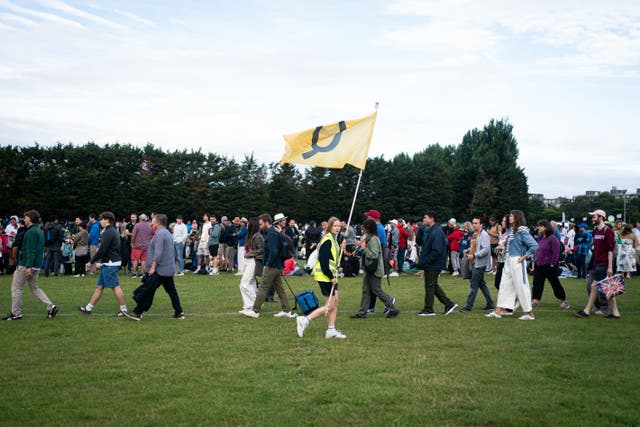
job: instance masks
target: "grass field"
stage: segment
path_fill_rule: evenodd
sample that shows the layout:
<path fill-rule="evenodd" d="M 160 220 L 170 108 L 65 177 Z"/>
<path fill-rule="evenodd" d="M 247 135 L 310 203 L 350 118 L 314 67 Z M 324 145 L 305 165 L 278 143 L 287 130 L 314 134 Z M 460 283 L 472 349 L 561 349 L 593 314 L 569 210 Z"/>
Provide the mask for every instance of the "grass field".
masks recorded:
<path fill-rule="evenodd" d="M 114 297 L 106 292 L 91 316 L 82 316 L 74 307 L 88 302 L 96 278 L 41 278 L 41 287 L 60 308 L 57 318 L 48 321 L 45 309 L 26 291 L 23 320 L 0 324 L 0 340 L 2 344 L 0 425 L 439 425 L 640 425 L 640 304 L 639 278 L 627 282 L 628 293 L 619 298 L 622 320 L 612 320 L 593 315 L 588 319 L 573 318 L 571 311 L 587 303 L 583 280 L 563 279 L 573 309 L 568 312 L 560 310 L 548 284 L 536 321 L 526 323 L 515 318 L 485 319 L 481 310 L 429 318 L 415 316 L 422 306 L 424 292 L 421 278 L 410 275 L 392 279 L 392 287 L 384 289 L 396 298 L 401 314 L 396 319 L 385 319 L 380 312 L 365 320 L 348 319 L 359 305 L 361 277 L 340 281 L 340 308 L 337 327 L 349 336 L 346 340 L 325 340 L 325 319 L 314 320 L 301 340 L 295 333 L 295 320 L 272 317 L 280 305 L 267 303 L 259 320 L 240 317 L 239 277 L 228 275 L 208 277 L 189 275 L 175 280 L 188 318 L 183 320 L 172 319 L 168 296 L 160 289 L 151 312 L 140 322 L 110 317 L 118 309 Z M 448 294 L 459 304 L 465 301 L 469 281 L 445 275 L 440 281 Z M 10 312 L 10 277 L 0 276 L 0 311 Z M 309 288 L 320 294 L 311 278 L 290 278 L 294 291 Z M 131 294 L 139 281 L 121 275 L 121 282 L 131 308 Z M 480 294 L 475 306 L 485 305 Z"/>

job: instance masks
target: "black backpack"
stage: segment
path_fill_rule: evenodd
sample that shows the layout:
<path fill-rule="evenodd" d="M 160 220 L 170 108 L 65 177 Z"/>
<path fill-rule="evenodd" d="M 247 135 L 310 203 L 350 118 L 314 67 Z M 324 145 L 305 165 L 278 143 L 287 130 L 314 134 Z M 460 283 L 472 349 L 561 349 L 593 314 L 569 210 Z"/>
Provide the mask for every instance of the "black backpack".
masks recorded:
<path fill-rule="evenodd" d="M 286 232 L 282 231 L 280 233 L 280 238 L 281 244 L 279 248 L 279 255 L 282 260 L 285 260 L 294 257 L 294 244 L 292 239 Z"/>

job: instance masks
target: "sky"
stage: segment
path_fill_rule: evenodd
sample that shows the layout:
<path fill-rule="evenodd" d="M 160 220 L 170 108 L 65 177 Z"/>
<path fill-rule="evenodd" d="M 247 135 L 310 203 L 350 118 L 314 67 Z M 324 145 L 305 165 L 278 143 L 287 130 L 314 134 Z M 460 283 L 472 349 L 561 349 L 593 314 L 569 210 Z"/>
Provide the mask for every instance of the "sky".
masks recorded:
<path fill-rule="evenodd" d="M 415 154 L 431 144 L 458 145 L 467 131 L 485 126 L 491 119 L 509 119 L 519 147 L 518 163 L 526 172 L 530 192 L 551 197 L 581 195 L 587 190 L 627 189 L 634 194 L 640 186 L 640 145 L 636 141 L 640 128 L 640 8 L 636 1 L 548 0 L 517 2 L 506 0 L 425 0 L 309 1 L 305 0 L 197 1 L 138 0 L 134 1 L 0 0 L 0 145 L 52 145 L 58 143 L 129 143 L 140 147 L 150 143 L 165 150 L 198 149 L 242 160 L 247 153 L 266 163 L 280 160 L 285 150 L 282 135 L 370 114 L 379 101 L 378 118 L 369 154 L 390 159 L 401 152 Z"/>

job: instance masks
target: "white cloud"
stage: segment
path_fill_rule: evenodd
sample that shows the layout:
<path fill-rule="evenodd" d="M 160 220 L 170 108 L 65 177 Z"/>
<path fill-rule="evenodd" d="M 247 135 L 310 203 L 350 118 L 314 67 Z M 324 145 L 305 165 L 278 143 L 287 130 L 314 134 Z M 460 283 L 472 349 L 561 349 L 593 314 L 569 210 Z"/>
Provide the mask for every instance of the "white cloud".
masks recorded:
<path fill-rule="evenodd" d="M 29 19 L 22 17 L 18 15 L 7 13 L 0 13 L 0 20 L 7 22 L 12 22 L 18 24 L 22 27 L 33 28 L 37 27 L 37 23 Z"/>
<path fill-rule="evenodd" d="M 83 11 L 58 0 L 37 0 L 40 4 L 48 8 L 60 11 L 70 15 L 97 23 L 113 29 L 122 30 L 126 29 L 126 27 L 120 24 L 90 13 Z"/>
<path fill-rule="evenodd" d="M 63 18 L 54 14 L 43 12 L 38 11 L 30 9 L 15 5 L 6 0 L 0 0 L 0 6 L 15 12 L 36 17 L 42 20 L 58 24 L 74 29 L 78 29 L 83 30 L 87 28 L 79 23 L 75 21 L 69 19 Z"/>

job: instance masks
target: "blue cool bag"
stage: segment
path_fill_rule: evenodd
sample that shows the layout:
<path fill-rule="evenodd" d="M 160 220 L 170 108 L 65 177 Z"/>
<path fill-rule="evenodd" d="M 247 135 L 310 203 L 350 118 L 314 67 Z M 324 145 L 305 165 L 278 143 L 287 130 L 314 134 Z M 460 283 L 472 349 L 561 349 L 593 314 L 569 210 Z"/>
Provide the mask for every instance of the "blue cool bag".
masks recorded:
<path fill-rule="evenodd" d="M 318 299 L 312 290 L 305 290 L 297 294 L 294 293 L 286 278 L 282 276 L 289 289 L 295 300 L 295 305 L 291 311 L 295 311 L 298 306 L 305 316 L 307 315 L 319 307 Z"/>

